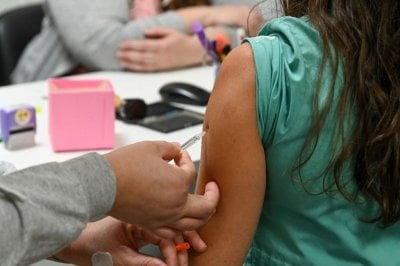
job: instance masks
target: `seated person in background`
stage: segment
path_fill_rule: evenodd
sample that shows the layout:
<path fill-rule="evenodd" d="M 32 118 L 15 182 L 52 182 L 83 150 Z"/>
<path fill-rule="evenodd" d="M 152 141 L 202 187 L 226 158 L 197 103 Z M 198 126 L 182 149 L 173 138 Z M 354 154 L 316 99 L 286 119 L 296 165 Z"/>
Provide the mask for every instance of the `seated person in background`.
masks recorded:
<path fill-rule="evenodd" d="M 129 60 L 137 56 L 141 62 L 129 65 L 129 69 L 139 71 L 154 71 L 180 68 L 202 63 L 204 52 L 200 43 L 191 32 L 191 25 L 197 20 L 205 27 L 220 26 L 214 30 L 226 36 L 233 42 L 238 27 L 246 27 L 249 11 L 258 0 L 210 0 L 210 6 L 202 5 L 207 1 L 169 1 L 168 6 L 164 6 L 160 13 L 150 11 L 149 16 L 135 18 L 135 12 L 130 12 L 130 7 L 134 7 L 134 1 L 120 0 L 99 0 L 95 1 L 85 0 L 45 0 L 44 7 L 46 13 L 41 33 L 32 40 L 23 53 L 11 77 L 12 83 L 17 83 L 38 80 L 75 73 L 79 73 L 80 69 L 97 70 L 123 70 Z M 123 45 L 120 56 L 124 58 L 120 63 L 117 57 L 117 50 L 123 41 L 148 39 L 158 38 L 162 41 L 155 46 L 157 52 L 156 56 L 149 56 L 147 50 L 139 51 L 140 57 L 134 52 L 136 48 L 130 48 L 130 43 Z M 159 27 L 153 31 L 145 31 L 155 27 Z M 125 50 L 129 50 L 128 54 L 123 54 Z M 150 57 L 149 62 L 145 61 Z"/>
<path fill-rule="evenodd" d="M 198 232 L 208 246 L 206 253 L 190 256 L 190 266 L 295 265 L 399 265 L 398 245 L 400 238 L 400 2 L 395 0 L 318 1 L 288 0 L 282 1 L 285 16 L 271 20 L 262 28 L 257 37 L 247 38 L 244 43 L 230 52 L 222 64 L 206 112 L 200 169 L 197 191 L 201 192 L 204 185 L 211 180 L 216 181 L 221 191 L 221 198 L 215 214 Z"/>

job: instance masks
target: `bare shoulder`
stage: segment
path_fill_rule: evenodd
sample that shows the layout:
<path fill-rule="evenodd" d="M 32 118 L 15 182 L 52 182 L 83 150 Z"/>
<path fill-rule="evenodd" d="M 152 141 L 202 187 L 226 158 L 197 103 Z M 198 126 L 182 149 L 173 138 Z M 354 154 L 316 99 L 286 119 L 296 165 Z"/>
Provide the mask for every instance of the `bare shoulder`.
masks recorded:
<path fill-rule="evenodd" d="M 248 97 L 253 95 L 252 91 L 255 91 L 255 69 L 252 49 L 248 43 L 246 43 L 237 47 L 230 52 L 222 64 L 218 74 L 213 92 L 215 98 L 218 98 L 219 103 L 223 102 L 223 99 L 229 99 L 230 103 L 234 104 L 238 101 L 245 101 Z"/>
<path fill-rule="evenodd" d="M 221 67 L 222 72 L 223 71 L 227 69 L 230 72 L 234 71 L 238 73 L 235 74 L 241 74 L 245 76 L 246 75 L 252 73 L 254 73 L 254 64 L 253 53 L 251 47 L 248 43 L 245 43 L 241 45 L 232 50 L 228 55 L 224 61 Z"/>
<path fill-rule="evenodd" d="M 243 44 L 230 52 L 222 64 L 219 72 L 207 107 L 205 123 L 206 126 L 216 125 L 221 128 L 221 132 L 230 127 L 233 132 L 243 132 L 244 134 L 245 129 L 253 128 L 251 125 L 255 124 L 256 111 L 255 110 L 255 90 L 256 85 L 255 70 L 252 50 L 249 44 Z M 236 137 L 240 135 L 236 133 Z"/>

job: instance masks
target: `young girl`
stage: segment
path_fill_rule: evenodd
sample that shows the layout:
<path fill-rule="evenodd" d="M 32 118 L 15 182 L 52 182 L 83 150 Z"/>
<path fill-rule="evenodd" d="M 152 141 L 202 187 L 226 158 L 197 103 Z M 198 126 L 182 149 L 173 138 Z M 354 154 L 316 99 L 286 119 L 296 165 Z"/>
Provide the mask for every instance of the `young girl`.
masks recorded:
<path fill-rule="evenodd" d="M 396 0 L 322 1 L 289 0 L 281 2 L 285 16 L 270 21 L 262 29 L 257 37 L 247 39 L 244 44 L 232 51 L 222 65 L 206 113 L 199 179 L 197 191 L 201 193 L 206 182 L 214 179 L 220 187 L 221 197 L 216 213 L 199 232 L 209 247 L 205 254 L 192 254 L 190 265 L 324 265 L 399 265 L 398 245 L 400 238 L 400 43 L 400 3 Z"/>

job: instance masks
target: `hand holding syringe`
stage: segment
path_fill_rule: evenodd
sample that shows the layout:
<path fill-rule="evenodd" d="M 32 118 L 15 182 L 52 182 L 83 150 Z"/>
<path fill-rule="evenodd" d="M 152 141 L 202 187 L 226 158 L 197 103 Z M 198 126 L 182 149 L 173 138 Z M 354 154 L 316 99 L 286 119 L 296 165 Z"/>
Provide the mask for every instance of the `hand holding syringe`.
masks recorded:
<path fill-rule="evenodd" d="M 197 134 L 192 137 L 182 144 L 181 147 L 182 150 L 186 150 L 197 142 L 202 139 L 206 132 L 204 131 L 202 132 Z M 184 243 L 177 244 L 175 247 L 178 252 L 181 251 L 186 250 L 190 248 L 190 244 L 187 242 L 182 242 Z"/>

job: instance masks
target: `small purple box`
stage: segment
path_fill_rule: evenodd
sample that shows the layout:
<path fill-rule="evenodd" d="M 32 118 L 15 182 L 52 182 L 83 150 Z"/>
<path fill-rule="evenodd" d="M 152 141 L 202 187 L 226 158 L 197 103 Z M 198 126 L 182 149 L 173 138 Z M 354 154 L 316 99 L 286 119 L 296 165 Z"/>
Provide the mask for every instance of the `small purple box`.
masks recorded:
<path fill-rule="evenodd" d="M 35 109 L 33 106 L 25 104 L 18 105 L 13 105 L 0 108 L 0 135 L 5 143 L 5 147 L 11 150 L 23 148 L 33 146 L 35 143 L 34 137 L 36 132 L 36 114 Z"/>

